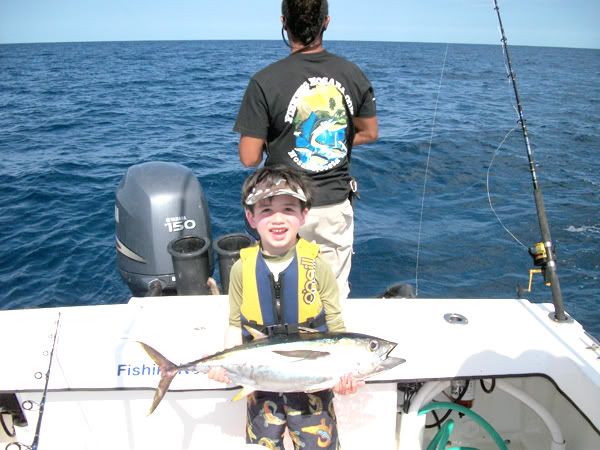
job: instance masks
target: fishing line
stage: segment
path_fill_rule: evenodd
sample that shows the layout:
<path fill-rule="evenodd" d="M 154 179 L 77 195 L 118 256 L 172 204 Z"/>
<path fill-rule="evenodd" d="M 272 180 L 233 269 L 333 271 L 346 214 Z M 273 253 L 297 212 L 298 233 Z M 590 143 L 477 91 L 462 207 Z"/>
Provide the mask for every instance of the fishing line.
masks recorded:
<path fill-rule="evenodd" d="M 426 165 L 423 186 L 418 236 L 416 259 L 415 278 L 415 297 L 418 297 L 418 279 L 419 263 L 423 218 L 424 206 L 429 168 L 432 145 L 436 120 L 438 106 L 442 83 L 447 57 L 448 49 L 449 45 L 447 43 L 445 51 L 442 68 L 438 85 L 431 130 L 427 155 Z"/>
<path fill-rule="evenodd" d="M 525 118 L 517 85 L 516 75 L 513 70 L 506 36 L 503 25 L 497 0 L 493 0 L 494 9 L 496 13 L 501 37 L 501 41 L 510 80 L 513 88 L 520 125 L 527 153 L 536 209 L 542 240 L 535 245 L 542 248 L 535 253 L 529 252 L 534 259 L 534 263 L 542 268 L 545 284 L 551 288 L 554 308 L 554 312 L 550 313 L 549 317 L 557 322 L 570 322 L 571 320 L 565 312 L 561 289 L 556 269 L 555 253 L 541 190 L 538 181 Z M 541 255 L 540 259 L 536 255 Z"/>
<path fill-rule="evenodd" d="M 529 248 L 519 240 L 504 224 L 496 212 L 493 206 L 491 197 L 490 193 L 489 182 L 490 172 L 496 156 L 499 151 L 508 137 L 517 129 L 514 127 L 506 134 L 494 152 L 494 153 L 487 170 L 486 181 L 486 189 L 488 200 L 490 207 L 496 218 L 500 224 L 509 235 L 519 244 L 527 250 Z"/>
<path fill-rule="evenodd" d="M 510 134 L 511 134 L 518 128 L 513 127 L 504 137 L 496 149 L 491 160 L 487 170 L 486 181 L 486 190 L 490 207 L 490 208 L 503 229 L 520 245 L 527 250 L 529 248 L 519 240 L 503 223 L 493 206 L 490 193 L 489 184 L 489 180 L 490 172 L 496 156 L 499 151 Z M 508 62 L 510 56 L 507 52 L 504 45 L 501 45 L 503 56 L 503 61 L 507 76 L 507 87 L 512 90 L 511 71 L 511 67 L 509 67 Z M 509 94 L 509 100 L 513 109 L 518 118 L 519 116 L 519 108 L 513 101 Z M 502 37 L 503 35 L 503 30 L 499 24 L 498 26 L 498 30 Z"/>
<path fill-rule="evenodd" d="M 60 320 L 61 313 L 59 311 L 54 335 L 53 338 L 53 342 L 49 358 L 49 362 L 48 369 L 46 373 L 46 378 L 45 385 L 41 401 L 39 407 L 39 414 L 34 437 L 31 448 L 31 450 L 37 450 L 39 441 L 39 437 L 41 429 L 41 425 L 44 411 L 48 388 L 51 369 L 52 368 L 53 356 L 56 344 Z"/>

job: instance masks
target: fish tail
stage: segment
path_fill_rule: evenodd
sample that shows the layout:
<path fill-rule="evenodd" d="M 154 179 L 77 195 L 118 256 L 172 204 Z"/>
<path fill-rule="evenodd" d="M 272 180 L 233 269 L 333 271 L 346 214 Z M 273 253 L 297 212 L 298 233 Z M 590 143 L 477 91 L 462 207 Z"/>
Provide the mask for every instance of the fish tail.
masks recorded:
<path fill-rule="evenodd" d="M 177 366 L 152 347 L 142 342 L 139 342 L 144 349 L 156 364 L 159 366 L 161 378 L 154 395 L 153 401 L 148 414 L 149 416 L 154 411 L 165 395 L 172 381 L 178 372 L 178 366 Z"/>

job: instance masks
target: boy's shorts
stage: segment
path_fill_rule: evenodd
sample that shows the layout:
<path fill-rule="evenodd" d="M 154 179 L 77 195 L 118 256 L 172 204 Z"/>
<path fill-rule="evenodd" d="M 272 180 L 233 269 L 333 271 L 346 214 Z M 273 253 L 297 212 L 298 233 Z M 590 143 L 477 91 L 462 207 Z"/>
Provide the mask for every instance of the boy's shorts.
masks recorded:
<path fill-rule="evenodd" d="M 339 450 L 338 434 L 333 402 L 333 391 L 328 390 L 311 393 L 278 393 L 258 391 L 247 398 L 247 414 L 246 443 L 263 445 L 270 448 L 278 448 L 283 449 L 283 438 L 286 426 L 289 430 L 290 437 L 296 450 L 315 450 L 326 449 Z"/>

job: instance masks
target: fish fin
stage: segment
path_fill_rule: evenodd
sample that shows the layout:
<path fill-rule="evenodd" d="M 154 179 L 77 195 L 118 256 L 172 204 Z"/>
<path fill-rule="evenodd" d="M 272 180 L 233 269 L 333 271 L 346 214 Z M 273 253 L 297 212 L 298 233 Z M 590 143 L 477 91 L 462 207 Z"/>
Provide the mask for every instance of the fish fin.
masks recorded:
<path fill-rule="evenodd" d="M 241 390 L 233 397 L 232 401 L 237 401 L 251 394 L 255 391 L 255 388 L 248 386 L 243 386 Z"/>
<path fill-rule="evenodd" d="M 260 331 L 245 324 L 244 323 L 244 328 L 248 331 L 253 338 L 254 340 L 267 338 L 268 336 Z"/>
<path fill-rule="evenodd" d="M 320 331 L 316 329 L 300 326 L 299 325 L 298 330 L 299 332 L 304 333 L 319 333 Z"/>
<path fill-rule="evenodd" d="M 328 389 L 332 389 L 335 385 L 337 381 L 335 380 L 326 380 L 318 384 L 312 386 L 304 390 L 305 393 L 313 393 L 321 391 Z"/>
<path fill-rule="evenodd" d="M 159 366 L 161 378 L 154 395 L 153 401 L 148 414 L 149 416 L 154 411 L 165 395 L 173 379 L 178 374 L 178 367 L 149 345 L 138 341 L 154 362 Z"/>
<path fill-rule="evenodd" d="M 289 357 L 312 360 L 316 359 L 330 355 L 329 352 L 309 350 L 291 350 L 289 351 L 277 350 L 272 351 L 282 356 Z"/>

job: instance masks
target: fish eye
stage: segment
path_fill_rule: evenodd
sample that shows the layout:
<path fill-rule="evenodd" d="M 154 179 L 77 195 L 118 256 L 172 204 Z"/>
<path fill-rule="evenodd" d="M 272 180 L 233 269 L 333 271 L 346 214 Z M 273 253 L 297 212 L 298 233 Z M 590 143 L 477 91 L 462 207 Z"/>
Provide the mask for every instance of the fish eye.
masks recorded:
<path fill-rule="evenodd" d="M 379 343 L 375 340 L 370 340 L 368 346 L 370 351 L 375 351 L 378 349 L 379 345 Z"/>

